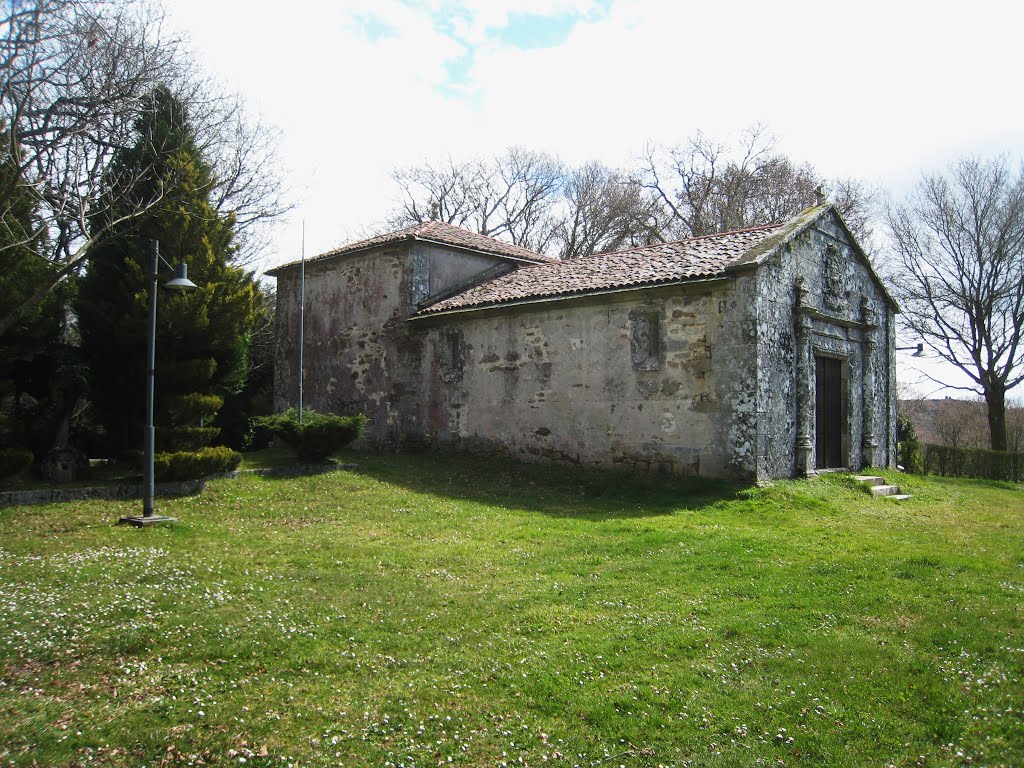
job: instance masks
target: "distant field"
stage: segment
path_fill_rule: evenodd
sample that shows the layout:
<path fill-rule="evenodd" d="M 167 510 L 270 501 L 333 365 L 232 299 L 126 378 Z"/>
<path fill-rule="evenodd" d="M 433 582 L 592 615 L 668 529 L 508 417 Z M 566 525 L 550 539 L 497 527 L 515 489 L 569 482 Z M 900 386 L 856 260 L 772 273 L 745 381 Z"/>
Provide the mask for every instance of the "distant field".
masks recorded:
<path fill-rule="evenodd" d="M 1006 484 L 899 477 L 911 501 L 874 499 L 841 474 L 759 488 L 648 482 L 477 459 L 407 456 L 352 456 L 359 470 L 297 479 L 244 478 L 211 482 L 201 497 L 157 502 L 179 524 L 140 530 L 111 525 L 139 503 L 98 502 L 0 509 L 0 765 L 466 766 L 1024 766 L 1024 491 Z"/>

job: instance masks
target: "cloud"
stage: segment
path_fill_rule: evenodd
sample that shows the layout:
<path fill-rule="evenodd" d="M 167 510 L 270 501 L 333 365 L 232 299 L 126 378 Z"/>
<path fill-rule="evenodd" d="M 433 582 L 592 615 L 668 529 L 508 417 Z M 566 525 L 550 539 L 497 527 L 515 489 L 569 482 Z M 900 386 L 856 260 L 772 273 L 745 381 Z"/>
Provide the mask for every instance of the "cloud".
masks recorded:
<path fill-rule="evenodd" d="M 655 0 L 616 2 L 605 15 L 577 23 L 560 46 L 530 51 L 502 45 L 479 50 L 468 80 L 484 94 L 481 113 L 504 115 L 499 134 L 519 142 L 565 148 L 577 156 L 623 156 L 627 144 L 639 150 L 645 139 L 677 143 L 700 127 L 714 137 L 734 134 L 754 122 L 765 122 L 783 140 L 782 149 L 830 174 L 879 176 L 922 159 L 924 145 L 963 146 L 964 136 L 985 144 L 985 136 L 1022 132 L 1019 106 L 1007 91 L 1007 73 L 1014 71 L 1013 26 L 995 23 L 982 4 L 968 15 L 937 11 L 921 15 L 919 8 L 871 0 L 838 15 L 815 3 L 724 2 L 716 4 L 665 3 Z M 508 115 L 510 105 L 521 111 L 522 119 Z"/>
<path fill-rule="evenodd" d="M 353 22 L 358 34 L 368 42 L 372 44 L 377 42 L 385 38 L 397 38 L 400 34 L 398 29 L 389 25 L 376 16 L 368 14 L 363 15 L 357 14 L 353 16 Z"/>
<path fill-rule="evenodd" d="M 505 26 L 498 33 L 499 45 L 513 47 L 520 50 L 531 50 L 554 47 L 563 44 L 580 19 L 577 15 L 569 14 L 559 17 L 542 16 L 517 12 L 509 17 Z"/>
<path fill-rule="evenodd" d="M 435 18 L 442 23 L 447 19 L 452 20 L 452 29 L 454 36 L 471 46 L 486 46 L 500 38 L 500 34 L 512 25 L 521 23 L 524 18 L 529 19 L 535 29 L 543 28 L 547 22 L 562 24 L 568 19 L 579 19 L 590 18 L 603 12 L 609 0 L 447 0 L 443 2 L 429 2 L 423 4 L 430 7 Z"/>
<path fill-rule="evenodd" d="M 309 232 L 312 251 L 332 247 L 388 213 L 394 191 L 387 174 L 393 167 L 432 160 L 494 154 L 513 144 L 553 152 L 574 163 L 596 158 L 613 165 L 627 164 L 648 140 L 679 144 L 699 128 L 724 141 L 756 122 L 764 122 L 780 139 L 780 149 L 826 174 L 868 177 L 895 187 L 963 152 L 1024 151 L 1024 128 L 1013 92 L 1017 26 L 994 0 L 976 0 L 968 12 L 872 0 L 838 10 L 807 0 L 777 4 L 724 0 L 716 5 L 642 0 L 355 0 L 332 4 L 295 0 L 284 14 L 279 3 L 194 0 L 175 0 L 172 17 L 190 29 L 208 68 L 223 77 L 284 133 L 283 162 L 293 169 L 292 185 L 302 194 Z"/>

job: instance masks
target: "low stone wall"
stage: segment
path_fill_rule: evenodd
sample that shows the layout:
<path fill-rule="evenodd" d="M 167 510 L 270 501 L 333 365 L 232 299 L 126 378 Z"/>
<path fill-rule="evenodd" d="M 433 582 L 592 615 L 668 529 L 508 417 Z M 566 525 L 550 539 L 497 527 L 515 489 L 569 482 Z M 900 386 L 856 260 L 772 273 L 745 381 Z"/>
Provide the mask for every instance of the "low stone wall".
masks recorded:
<path fill-rule="evenodd" d="M 252 474 L 264 477 L 291 477 L 323 474 L 338 471 L 349 471 L 354 470 L 359 466 L 356 464 L 319 463 L 315 464 L 284 465 L 277 467 L 248 470 L 240 470 L 222 475 L 222 477 L 235 477 L 246 474 Z"/>
<path fill-rule="evenodd" d="M 31 505 L 59 503 L 92 499 L 114 500 L 142 498 L 144 490 L 142 483 L 69 488 L 58 487 L 18 491 L 0 492 L 0 506 Z M 201 492 L 206 482 L 206 478 L 187 481 L 155 484 L 154 495 L 160 497 L 195 495 Z"/>
<path fill-rule="evenodd" d="M 140 499 L 145 495 L 142 482 L 113 485 L 68 488 L 57 487 L 31 490 L 0 492 L 0 507 L 59 503 L 95 499 L 109 500 Z M 251 470 L 243 470 L 192 480 L 155 484 L 153 496 L 160 497 L 190 496 L 201 493 L 209 479 L 238 477 L 244 474 L 251 474 L 267 477 L 290 477 L 321 474 L 336 471 L 346 471 L 356 469 L 356 464 L 303 464 Z"/>

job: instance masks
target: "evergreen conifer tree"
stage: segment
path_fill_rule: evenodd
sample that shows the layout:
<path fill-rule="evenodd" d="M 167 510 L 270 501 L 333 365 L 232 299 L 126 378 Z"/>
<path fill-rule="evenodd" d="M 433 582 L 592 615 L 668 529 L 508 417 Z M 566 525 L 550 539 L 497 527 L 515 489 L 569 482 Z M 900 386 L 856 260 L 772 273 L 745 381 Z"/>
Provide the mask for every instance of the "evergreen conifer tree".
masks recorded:
<path fill-rule="evenodd" d="M 236 391 L 246 382 L 248 342 L 255 313 L 255 285 L 252 275 L 233 265 L 233 218 L 218 214 L 209 201 L 214 173 L 201 156 L 183 104 L 166 87 L 157 88 L 137 122 L 137 142 L 114 158 L 106 182 L 129 207 L 141 200 L 158 202 L 144 214 L 113 225 L 113 232 L 90 251 L 76 306 L 83 348 L 91 368 L 91 398 L 117 450 L 136 448 L 141 444 L 144 417 L 150 269 L 154 239 L 164 260 L 173 265 L 185 262 L 198 289 L 179 293 L 158 287 L 156 418 L 158 449 L 191 449 L 208 442 L 215 432 L 209 425 L 225 394 Z M 120 186 L 122 179 L 133 179 L 130 196 Z M 100 205 L 106 216 L 117 217 L 118 209 Z"/>

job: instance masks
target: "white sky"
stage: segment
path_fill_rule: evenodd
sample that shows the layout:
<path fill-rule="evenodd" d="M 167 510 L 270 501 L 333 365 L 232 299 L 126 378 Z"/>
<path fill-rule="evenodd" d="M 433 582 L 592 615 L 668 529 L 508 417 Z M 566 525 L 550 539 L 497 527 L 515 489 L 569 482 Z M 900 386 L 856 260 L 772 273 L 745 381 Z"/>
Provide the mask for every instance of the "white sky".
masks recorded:
<path fill-rule="evenodd" d="M 304 220 L 307 257 L 362 236 L 394 207 L 397 192 L 388 174 L 396 166 L 498 153 L 512 144 L 549 151 L 574 164 L 595 158 L 611 165 L 627 165 L 648 142 L 681 143 L 698 130 L 726 142 L 760 121 L 779 139 L 779 150 L 829 176 L 855 176 L 874 181 L 902 198 L 924 170 L 937 170 L 962 153 L 1024 155 L 1024 105 L 1020 93 L 1019 35 L 1024 7 L 1006 0 L 965 3 L 865 0 L 855 3 L 746 0 L 398 0 L 290 0 L 167 0 L 171 25 L 188 33 L 202 68 L 245 97 L 250 107 L 282 130 L 281 158 L 298 207 L 281 227 L 264 267 L 298 258 Z"/>

